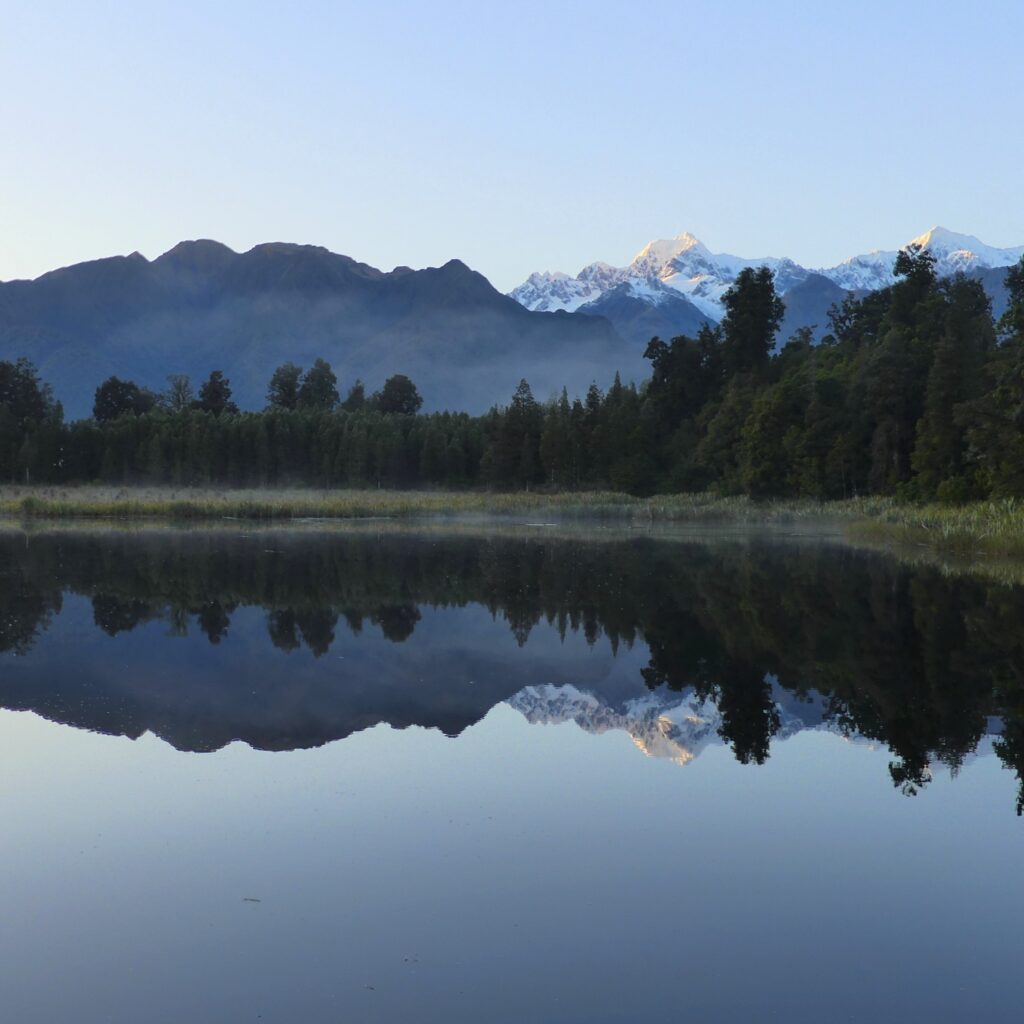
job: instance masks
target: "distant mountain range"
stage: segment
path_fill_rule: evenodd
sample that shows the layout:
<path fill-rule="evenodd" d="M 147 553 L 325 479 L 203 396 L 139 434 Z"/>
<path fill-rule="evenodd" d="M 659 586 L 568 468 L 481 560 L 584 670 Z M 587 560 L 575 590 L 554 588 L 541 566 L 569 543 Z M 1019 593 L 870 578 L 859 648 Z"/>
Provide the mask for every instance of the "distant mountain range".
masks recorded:
<path fill-rule="evenodd" d="M 185 241 L 151 262 L 138 253 L 73 265 L 28 281 L 0 282 L 0 360 L 29 356 L 73 418 L 90 415 L 96 386 L 113 374 L 157 390 L 164 388 L 168 374 L 185 373 L 197 384 L 216 368 L 226 373 L 242 408 L 263 408 L 268 378 L 287 359 L 307 367 L 319 356 L 333 364 L 342 394 L 360 377 L 372 391 L 394 372 L 410 375 L 425 398 L 425 409 L 451 408 L 480 413 L 496 402 L 508 402 L 520 378 L 526 376 L 541 400 L 563 387 L 582 394 L 593 380 L 606 387 L 618 370 L 626 379 L 645 375 L 642 353 L 624 341 L 605 317 L 562 312 L 534 313 L 495 290 L 485 278 L 455 259 L 437 269 L 382 271 L 319 247 L 278 243 L 260 245 L 240 255 L 217 241 Z"/>
<path fill-rule="evenodd" d="M 812 326 L 819 337 L 826 329 L 828 308 L 851 292 L 858 295 L 891 285 L 895 280 L 892 270 L 898 250 L 879 250 L 850 258 L 831 268 L 810 269 L 784 257 L 749 258 L 713 253 L 695 236 L 685 232 L 673 239 L 649 242 L 627 266 L 616 268 L 600 261 L 588 265 L 574 277 L 560 272 L 535 272 L 509 295 L 534 312 L 562 310 L 606 316 L 626 338 L 633 341 L 647 340 L 654 332 L 664 336 L 694 332 L 703 322 L 719 322 L 724 313 L 722 297 L 743 268 L 767 266 L 775 273 L 776 284 L 788 309 L 779 337 L 784 341 L 800 326 Z M 1004 270 L 1024 257 L 1024 246 L 998 250 L 973 237 L 936 227 L 906 243 L 934 254 L 940 277 L 960 272 L 981 278 L 999 312 L 1005 305 Z"/>
<path fill-rule="evenodd" d="M 276 367 L 288 359 L 306 367 L 320 356 L 333 364 L 343 394 L 358 377 L 373 391 L 392 373 L 406 373 L 419 385 L 427 410 L 449 408 L 478 413 L 509 399 L 520 378 L 526 377 L 541 400 L 566 388 L 581 395 L 592 381 L 607 387 L 616 372 L 639 382 L 648 375 L 642 352 L 649 338 L 691 334 L 723 316 L 722 297 L 744 267 L 770 266 L 788 310 L 779 335 L 780 344 L 801 326 L 811 326 L 818 337 L 826 330 L 828 308 L 851 293 L 858 295 L 891 284 L 896 250 L 857 255 L 832 268 L 808 269 L 785 257 L 744 258 L 713 252 L 686 232 L 674 239 L 650 242 L 626 268 L 593 262 L 574 277 L 561 273 L 534 273 L 507 297 L 457 259 L 439 268 L 380 270 L 320 247 L 270 242 L 240 254 L 213 240 L 185 241 L 150 262 L 138 252 L 74 265 L 31 280 L 0 283 L 0 359 L 31 358 L 73 418 L 90 415 L 96 386 L 113 374 L 160 391 L 169 374 L 187 373 L 197 385 L 215 368 L 225 372 L 243 409 L 263 408 L 268 380 Z M 992 297 L 997 315 L 1005 306 L 1004 270 L 1022 257 L 1024 246 L 997 250 L 972 237 L 936 228 L 910 242 L 934 254 L 942 276 L 960 271 L 979 277 Z"/>

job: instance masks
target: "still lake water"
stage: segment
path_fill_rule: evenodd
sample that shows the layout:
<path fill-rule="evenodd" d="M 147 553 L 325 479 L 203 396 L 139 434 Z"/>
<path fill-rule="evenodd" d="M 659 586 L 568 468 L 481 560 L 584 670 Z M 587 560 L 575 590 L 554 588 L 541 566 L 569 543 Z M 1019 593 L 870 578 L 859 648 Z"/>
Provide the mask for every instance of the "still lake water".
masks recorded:
<path fill-rule="evenodd" d="M 614 1022 L 642 1019 L 720 1021 L 1018 1022 L 1024 1015 L 1024 822 L 1019 816 L 1024 765 L 1024 588 L 899 562 L 820 539 L 714 534 L 659 538 L 606 531 L 366 528 L 342 530 L 0 530 L 0 1020 L 15 1022 Z"/>

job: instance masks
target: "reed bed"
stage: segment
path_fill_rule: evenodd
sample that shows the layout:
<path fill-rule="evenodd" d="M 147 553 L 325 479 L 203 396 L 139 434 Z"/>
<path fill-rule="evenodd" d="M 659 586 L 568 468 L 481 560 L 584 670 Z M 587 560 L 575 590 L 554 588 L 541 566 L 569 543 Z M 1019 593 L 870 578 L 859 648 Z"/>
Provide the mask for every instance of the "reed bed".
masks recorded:
<path fill-rule="evenodd" d="M 852 523 L 849 529 L 853 538 L 929 547 L 951 555 L 970 556 L 1024 557 L 1024 504 L 1014 498 L 956 506 L 930 505 L 891 505 Z"/>
<path fill-rule="evenodd" d="M 866 543 L 924 546 L 955 556 L 1024 556 L 1024 503 L 1011 499 L 954 506 L 901 504 L 890 498 L 865 498 L 834 502 L 799 500 L 754 501 L 745 497 L 727 497 L 704 493 L 664 495 L 642 498 L 611 492 L 517 492 L 513 493 L 373 490 L 237 490 L 90 486 L 29 488 L 0 487 L 0 516 L 21 520 L 147 520 L 192 521 L 235 519 L 257 522 L 281 522 L 316 519 L 341 520 L 381 518 L 404 519 L 432 517 L 554 517 L 564 519 L 596 519 L 633 523 L 656 522 L 813 524 L 827 522 L 841 525 L 852 539 Z"/>
<path fill-rule="evenodd" d="M 756 503 L 748 499 L 700 494 L 683 494 L 643 499 L 612 492 L 520 492 L 512 493 L 367 490 L 205 490 L 84 486 L 60 488 L 0 488 L 0 516 L 25 519 L 154 519 L 187 520 L 238 519 L 257 521 L 284 521 L 300 519 L 345 519 L 468 516 L 514 517 L 546 513 L 567 518 L 592 518 L 634 521 L 706 521 L 729 522 L 789 521 L 828 514 L 828 506 L 807 502 L 778 502 Z"/>

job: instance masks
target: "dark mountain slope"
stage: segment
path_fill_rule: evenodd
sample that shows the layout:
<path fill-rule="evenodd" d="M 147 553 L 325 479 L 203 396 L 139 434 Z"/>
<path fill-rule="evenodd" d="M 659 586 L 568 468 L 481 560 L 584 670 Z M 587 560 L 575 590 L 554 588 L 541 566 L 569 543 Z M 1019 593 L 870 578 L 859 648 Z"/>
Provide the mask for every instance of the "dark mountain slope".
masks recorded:
<path fill-rule="evenodd" d="M 656 336 L 666 340 L 679 335 L 695 336 L 703 324 L 714 323 L 685 297 L 667 287 L 661 288 L 656 305 L 649 298 L 636 296 L 629 283 L 623 283 L 607 291 L 580 309 L 581 313 L 602 316 L 609 320 L 626 341 L 640 347 L 641 352 L 648 341 Z"/>
<path fill-rule="evenodd" d="M 816 342 L 829 331 L 828 311 L 834 305 L 839 305 L 850 293 L 822 275 L 810 272 L 803 280 L 793 286 L 782 296 L 786 311 L 778 336 L 778 343 L 781 348 L 800 327 L 811 327 Z"/>
<path fill-rule="evenodd" d="M 243 408 L 262 408 L 267 381 L 276 366 L 288 359 L 306 366 L 319 356 L 333 363 L 342 392 L 358 377 L 375 389 L 392 373 L 405 372 L 417 382 L 428 408 L 451 407 L 479 413 L 496 401 L 507 401 L 519 379 L 526 376 L 540 399 L 565 386 L 581 394 L 593 379 L 606 386 L 617 370 L 627 379 L 645 373 L 639 351 L 624 342 L 605 318 L 578 314 L 532 313 L 494 289 L 485 278 L 455 259 L 442 267 L 418 271 L 403 268 L 387 273 L 319 247 L 270 242 L 239 255 L 216 241 L 183 242 L 152 262 L 137 254 L 84 263 L 49 273 L 35 280 L 0 283 L 0 358 L 30 357 L 73 417 L 89 414 L 96 385 L 112 373 L 161 389 L 169 373 L 187 373 L 197 385 L 213 368 L 225 371 Z"/>

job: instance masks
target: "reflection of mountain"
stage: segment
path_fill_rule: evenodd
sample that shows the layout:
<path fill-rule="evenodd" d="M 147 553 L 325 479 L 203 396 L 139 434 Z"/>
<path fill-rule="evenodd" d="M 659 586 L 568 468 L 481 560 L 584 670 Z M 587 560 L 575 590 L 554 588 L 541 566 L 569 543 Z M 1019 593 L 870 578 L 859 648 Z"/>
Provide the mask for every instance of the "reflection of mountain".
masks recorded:
<path fill-rule="evenodd" d="M 716 731 L 720 723 L 720 717 L 713 703 L 690 696 L 668 695 L 649 695 L 628 701 L 622 710 L 616 710 L 603 703 L 594 695 L 572 686 L 539 685 L 528 687 L 511 697 L 507 703 L 522 714 L 532 724 L 558 724 L 572 721 L 589 733 L 600 734 L 613 730 L 625 730 L 639 749 L 649 756 L 669 759 L 680 765 L 688 763 L 710 742 L 719 741 Z"/>
<path fill-rule="evenodd" d="M 559 724 L 571 721 L 585 731 L 598 735 L 615 730 L 625 731 L 639 750 L 651 757 L 668 759 L 680 765 L 688 764 L 708 746 L 722 744 L 723 719 L 714 701 L 698 696 L 692 689 L 684 694 L 660 691 L 625 701 L 620 707 L 610 706 L 593 693 L 583 691 L 573 685 L 557 686 L 548 684 L 527 687 L 506 701 L 532 724 Z M 781 691 L 776 694 L 775 706 L 781 724 L 775 738 L 782 739 L 808 728 L 836 729 L 822 720 L 822 709 L 819 702 L 794 702 L 789 694 Z"/>
<path fill-rule="evenodd" d="M 315 746 L 381 723 L 432 727 L 454 736 L 506 699 L 537 721 L 571 717 L 592 728 L 625 728 L 645 750 L 685 760 L 716 735 L 745 763 L 763 763 L 777 738 L 811 725 L 880 742 L 892 749 L 892 781 L 909 794 L 924 786 L 935 761 L 955 770 L 969 758 L 998 716 L 1004 724 L 994 749 L 1014 771 L 1024 764 L 1024 588 L 901 565 L 878 555 L 825 544 L 770 541 L 613 539 L 452 532 L 251 530 L 212 531 L 0 533 L 0 705 L 88 729 L 133 737 L 150 730 L 181 749 L 212 750 L 237 739 L 271 751 Z"/>

